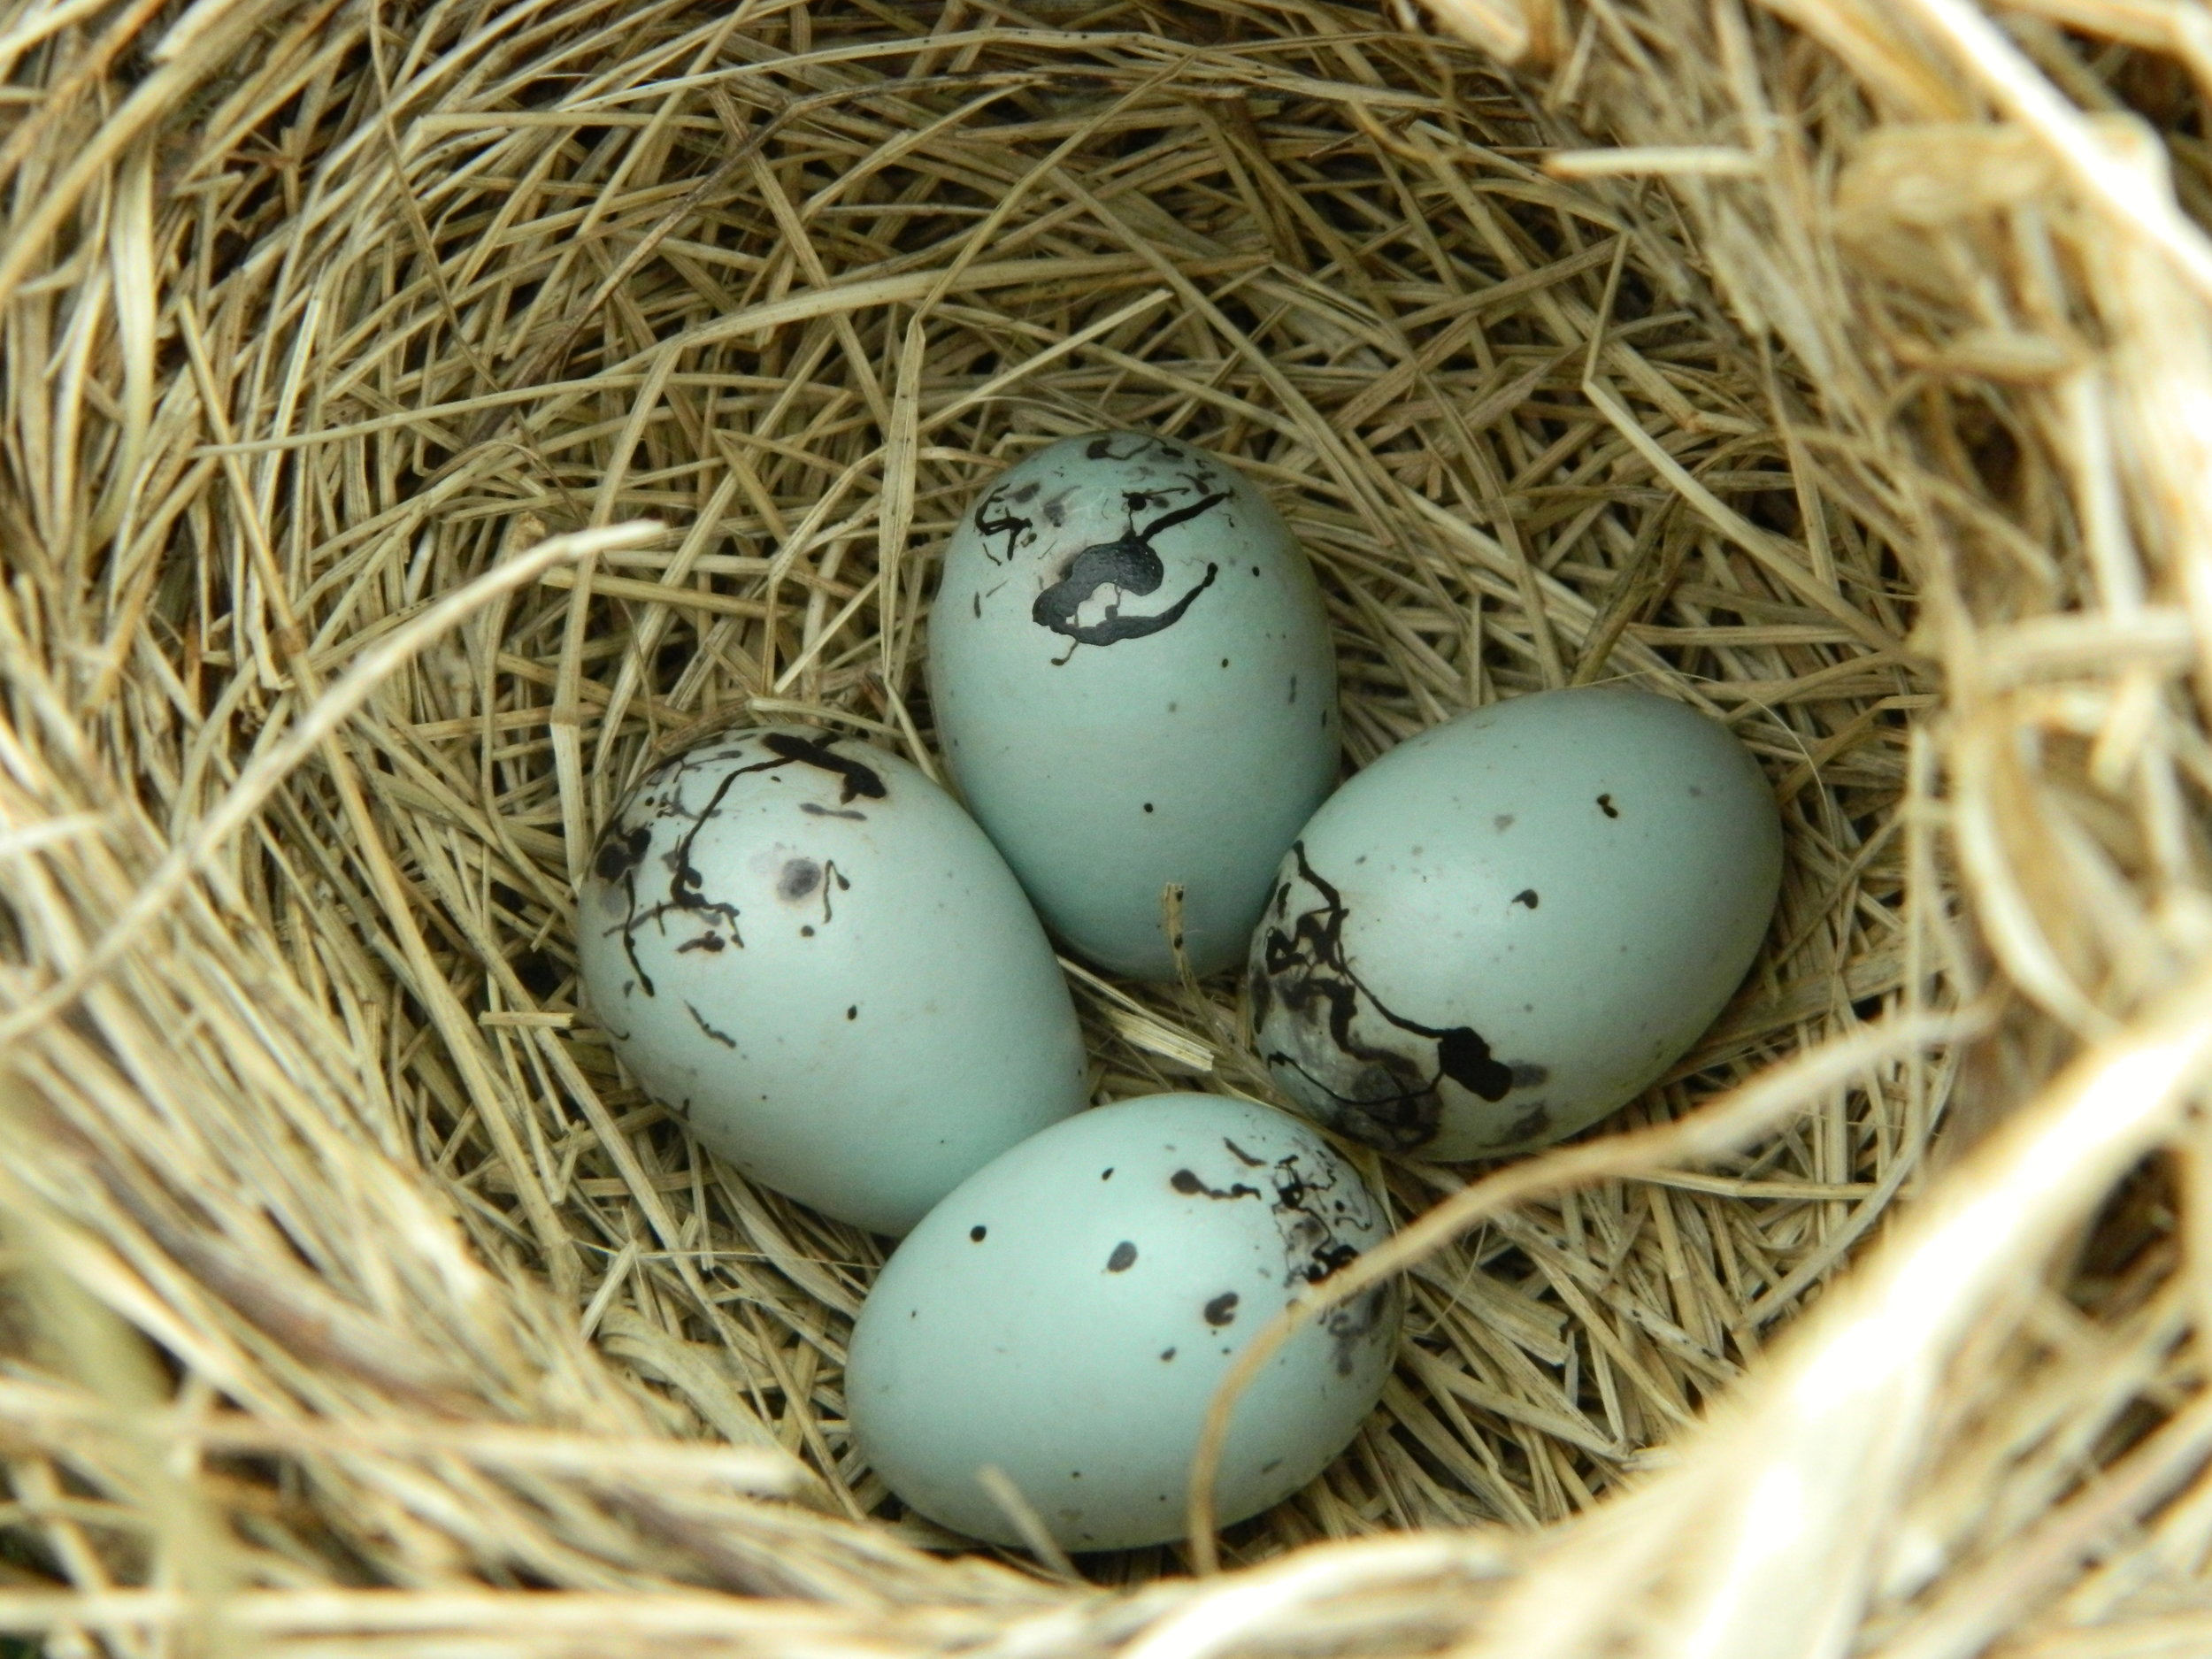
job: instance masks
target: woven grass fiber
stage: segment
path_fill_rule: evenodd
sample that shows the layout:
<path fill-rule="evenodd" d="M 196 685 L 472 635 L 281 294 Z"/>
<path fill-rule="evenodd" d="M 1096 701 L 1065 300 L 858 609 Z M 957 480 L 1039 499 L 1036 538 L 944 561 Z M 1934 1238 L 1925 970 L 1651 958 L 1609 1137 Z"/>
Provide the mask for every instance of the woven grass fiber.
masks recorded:
<path fill-rule="evenodd" d="M 15 1654 L 526 1659 L 557 1655 L 1390 1656 L 2127 1659 L 2212 1653 L 2212 1417 L 2199 1329 L 2212 1311 L 2212 16 L 2191 0 L 1455 0 L 1433 16 L 1343 4 L 679 0 L 6 0 L 0 30 L 0 1624 Z M 1769 769 L 1788 826 L 1785 897 L 1743 993 L 1671 1079 L 1575 1145 L 1497 1167 L 1386 1166 L 1412 1311 L 1383 1407 L 1329 1473 L 1271 1514 L 1180 1547 L 1087 1558 L 975 1551 L 902 1511 L 846 1438 L 842 1345 L 882 1246 L 745 1183 L 624 1079 L 574 989 L 572 882 L 601 817 L 648 764 L 710 731 L 762 717 L 818 721 L 933 764 L 921 655 L 936 555 L 981 480 L 1047 440 L 1105 426 L 1149 426 L 1232 456 L 1280 503 L 1321 572 L 1343 671 L 1348 765 L 1467 706 L 1573 682 L 1639 683 L 1726 721 Z M 1070 966 L 1103 1100 L 1189 1086 L 1268 1097 L 1232 983 L 1141 989 Z"/>

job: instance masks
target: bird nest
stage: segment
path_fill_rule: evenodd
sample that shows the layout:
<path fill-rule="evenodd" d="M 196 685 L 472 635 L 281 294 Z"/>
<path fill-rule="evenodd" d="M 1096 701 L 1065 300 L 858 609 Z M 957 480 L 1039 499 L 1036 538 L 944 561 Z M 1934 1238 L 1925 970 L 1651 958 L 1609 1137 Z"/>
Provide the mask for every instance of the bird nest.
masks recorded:
<path fill-rule="evenodd" d="M 0 5 L 0 1630 L 56 1655 L 102 1653 L 1237 1655 L 2145 1655 L 2205 1651 L 2212 1434 L 2193 1327 L 2212 1295 L 2198 1090 L 2212 1055 L 2212 350 L 2210 37 L 2188 9 L 2043 0 L 1991 16 L 1959 0 L 1440 0 L 1437 18 L 1320 4 L 369 4 Z M 1233 459 L 1282 509 L 1318 571 L 1339 655 L 1348 767 L 1465 708 L 1568 684 L 1638 684 L 1721 720 L 1764 765 L 1783 809 L 1788 870 L 1767 946 L 1723 1018 L 1657 1087 L 1573 1145 L 1492 1167 L 1384 1161 L 1409 1319 L 1382 1407 L 1326 1474 L 1265 1516 L 1176 1546 L 1085 1558 L 980 1550 L 902 1510 L 847 1437 L 843 1345 L 885 1245 L 746 1182 L 627 1080 L 576 990 L 573 883 L 609 809 L 654 761 L 733 724 L 810 721 L 936 764 L 922 660 L 936 559 L 979 483 L 1053 438 L 1111 426 L 1171 434 Z M 1101 1102 L 1186 1087 L 1271 1098 L 1232 980 L 1148 988 L 1069 964 Z"/>

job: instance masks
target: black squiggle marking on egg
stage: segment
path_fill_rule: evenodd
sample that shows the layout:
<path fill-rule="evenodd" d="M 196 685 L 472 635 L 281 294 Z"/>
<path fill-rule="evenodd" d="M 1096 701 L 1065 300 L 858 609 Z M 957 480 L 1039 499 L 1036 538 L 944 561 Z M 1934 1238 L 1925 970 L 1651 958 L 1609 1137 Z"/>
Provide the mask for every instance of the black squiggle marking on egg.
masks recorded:
<path fill-rule="evenodd" d="M 1269 1176 L 1275 1193 L 1271 1207 L 1285 1250 L 1286 1289 L 1317 1285 L 1341 1271 L 1362 1254 L 1356 1239 L 1379 1235 L 1384 1222 L 1371 1190 L 1352 1169 L 1325 1152 L 1310 1159 L 1294 1152 L 1274 1162 Z M 1353 1376 L 1363 1349 L 1391 1318 L 1398 1293 L 1394 1284 L 1377 1286 L 1321 1316 L 1320 1324 L 1331 1340 L 1333 1363 L 1340 1376 Z"/>
<path fill-rule="evenodd" d="M 1133 460 L 1143 455 L 1148 448 L 1159 447 L 1174 455 L 1172 447 L 1148 434 L 1109 434 L 1098 435 L 1088 442 L 1084 451 L 1086 458 L 1092 461 L 1110 461 L 1119 463 Z M 1111 447 L 1118 438 L 1131 442 L 1134 446 L 1125 454 L 1115 454 Z"/>
<path fill-rule="evenodd" d="M 1227 1200 L 1261 1197 L 1259 1189 L 1241 1182 L 1235 1183 L 1225 1188 L 1216 1188 L 1208 1185 L 1193 1171 L 1183 1167 L 1175 1171 L 1170 1178 L 1169 1184 L 1173 1190 L 1182 1194 L 1193 1196 L 1202 1194 L 1216 1200 Z"/>
<path fill-rule="evenodd" d="M 646 925 L 664 926 L 671 914 L 688 916 L 702 928 L 682 949 L 743 949 L 739 907 L 706 892 L 704 876 L 692 859 L 695 841 L 739 778 L 796 764 L 824 771 L 839 779 L 841 808 L 859 798 L 886 799 L 888 792 L 880 773 L 863 761 L 834 752 L 835 735 L 815 739 L 794 733 L 770 731 L 758 733 L 757 741 L 773 758 L 732 767 L 718 780 L 706 803 L 695 812 L 681 807 L 683 780 L 692 773 L 744 756 L 749 737 L 704 747 L 672 762 L 656 775 L 603 833 L 594 854 L 593 872 L 601 880 L 621 887 L 625 914 L 607 933 L 618 933 L 639 987 L 649 996 L 657 995 L 656 986 L 636 955 L 636 930 Z M 651 825 L 634 819 L 641 810 L 656 818 L 683 818 L 687 825 L 661 862 L 670 873 L 666 898 L 641 906 L 639 877 L 652 840 Z M 833 810 L 802 802 L 802 810 Z M 840 810 L 835 816 L 862 816 Z"/>
<path fill-rule="evenodd" d="M 634 926 L 638 907 L 637 872 L 653 838 L 650 824 L 633 824 L 619 817 L 603 831 L 591 865 L 596 879 L 621 888 L 624 918 L 607 930 L 609 935 L 619 933 L 634 977 L 633 983 L 649 997 L 656 995 L 655 983 L 636 956 Z"/>
<path fill-rule="evenodd" d="M 1177 1192 L 1220 1199 L 1258 1199 L 1265 1202 L 1281 1245 L 1284 1289 L 1295 1293 L 1328 1279 L 1358 1257 L 1365 1241 L 1385 1232 L 1384 1218 L 1373 1192 L 1349 1164 L 1324 1148 L 1294 1151 L 1270 1162 L 1225 1135 L 1222 1147 L 1264 1187 L 1261 1191 L 1244 1179 L 1215 1188 L 1191 1169 L 1178 1169 L 1169 1181 Z M 1377 1286 L 1321 1315 L 1319 1322 L 1331 1339 L 1333 1361 L 1340 1375 L 1353 1376 L 1374 1334 L 1390 1320 L 1398 1293 L 1394 1285 Z"/>
<path fill-rule="evenodd" d="M 1218 576 L 1218 565 L 1209 562 L 1204 577 L 1165 611 L 1148 615 L 1122 615 L 1120 606 L 1125 597 L 1150 595 L 1165 579 L 1165 567 L 1152 544 L 1156 535 L 1210 511 L 1230 498 L 1230 490 L 1219 489 L 1182 507 L 1164 512 L 1140 529 L 1136 516 L 1166 497 L 1159 492 L 1133 491 L 1124 495 L 1128 524 L 1115 541 L 1093 544 L 1071 555 L 1061 568 L 1058 580 L 1040 593 L 1032 608 L 1033 620 L 1071 641 L 1054 665 L 1064 664 L 1081 644 L 1105 646 L 1159 633 L 1177 623 Z M 1120 593 L 1100 622 L 1085 625 L 1077 620 L 1080 610 L 1101 588 L 1111 586 Z"/>
<path fill-rule="evenodd" d="M 1288 882 L 1279 886 L 1271 910 L 1281 923 L 1263 929 L 1248 978 L 1256 1027 L 1271 1044 L 1263 1056 L 1287 1090 L 1342 1133 L 1389 1150 L 1411 1151 L 1433 1141 L 1440 1128 L 1443 1106 L 1438 1087 L 1447 1078 L 1487 1102 L 1502 1101 L 1514 1086 L 1512 1068 L 1494 1056 L 1489 1042 L 1470 1026 L 1432 1027 L 1406 1018 L 1380 1002 L 1350 964 L 1343 934 L 1349 912 L 1339 889 L 1314 872 L 1302 841 L 1292 847 L 1299 879 L 1319 895 L 1319 902 L 1291 918 Z M 1370 1040 L 1354 1030 L 1356 1020 L 1369 1013 L 1396 1031 L 1424 1041 L 1425 1054 Z M 1287 1023 L 1288 1032 L 1272 1031 L 1279 1010 Z"/>
<path fill-rule="evenodd" d="M 1270 1208 L 1278 1226 L 1285 1255 L 1286 1288 L 1320 1282 L 1340 1271 L 1361 1252 L 1353 1238 L 1381 1233 L 1383 1221 L 1365 1182 L 1337 1157 L 1325 1152 L 1312 1157 L 1294 1151 L 1272 1163 L 1268 1179 L 1273 1190 Z"/>
<path fill-rule="evenodd" d="M 1609 794 L 1602 794 L 1596 797 L 1596 803 L 1606 817 L 1610 819 L 1617 819 L 1620 816 L 1620 812 L 1615 805 Z"/>
<path fill-rule="evenodd" d="M 1240 1298 L 1236 1291 L 1226 1291 L 1207 1302 L 1203 1310 L 1203 1315 L 1208 1324 L 1217 1328 L 1225 1326 L 1233 1322 Z"/>
<path fill-rule="evenodd" d="M 833 736 L 815 740 L 794 733 L 770 731 L 762 734 L 761 743 L 779 758 L 778 763 L 766 763 L 742 770 L 749 772 L 767 770 L 782 762 L 797 762 L 833 773 L 841 779 L 840 806 L 849 806 L 857 797 L 883 800 L 888 793 L 879 773 L 861 761 L 833 752 L 832 746 L 841 740 Z"/>
<path fill-rule="evenodd" d="M 739 1046 L 733 1038 L 710 1023 L 695 1004 L 687 1002 L 684 1006 L 701 1031 L 712 1040 L 728 1048 L 734 1050 Z"/>
<path fill-rule="evenodd" d="M 1525 889 L 1516 895 L 1510 902 L 1522 905 L 1532 910 L 1539 909 L 1540 897 L 1535 889 Z"/>
<path fill-rule="evenodd" d="M 1009 563 L 1024 540 L 1034 540 L 1033 521 L 1027 516 L 1002 510 L 1009 498 L 1019 501 L 1025 497 L 1011 494 L 1002 483 L 987 493 L 976 506 L 973 522 L 986 557 L 997 564 Z M 1006 539 L 1002 553 L 992 552 L 989 537 L 1002 534 Z"/>
<path fill-rule="evenodd" d="M 695 944 L 707 936 L 723 937 L 716 926 L 726 927 L 726 942 L 742 949 L 739 907 L 707 895 L 703 874 L 692 862 L 691 854 L 698 835 L 719 810 L 720 803 L 739 776 L 752 767 L 735 770 L 722 779 L 704 807 L 689 816 L 689 824 L 661 861 L 671 872 L 667 898 L 640 911 L 634 872 L 625 879 L 629 910 L 618 926 L 628 957 L 648 996 L 656 995 L 653 984 L 636 956 L 635 933 L 641 925 L 663 923 L 671 912 L 687 914 L 703 924 L 704 931 L 693 939 Z M 680 783 L 686 768 L 680 765 L 672 775 L 660 805 L 666 812 L 680 797 Z"/>

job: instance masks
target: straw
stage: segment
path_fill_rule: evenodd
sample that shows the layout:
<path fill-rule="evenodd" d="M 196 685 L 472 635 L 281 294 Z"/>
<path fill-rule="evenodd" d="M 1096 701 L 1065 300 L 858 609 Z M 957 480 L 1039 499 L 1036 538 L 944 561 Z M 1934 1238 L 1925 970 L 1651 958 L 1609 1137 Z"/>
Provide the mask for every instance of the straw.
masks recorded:
<path fill-rule="evenodd" d="M 2208 1296 L 2200 1122 L 2212 585 L 2201 111 L 2212 36 L 2188 8 L 2067 0 L 1987 16 L 1967 6 L 1517 0 L 1381 10 L 1310 3 L 826 4 L 143 5 L 0 4 L 0 1624 L 62 1654 L 1108 1654 L 2091 1655 L 2197 1641 L 2212 1517 L 2193 1328 Z M 884 1245 L 746 1182 L 626 1079 L 575 987 L 573 880 L 599 824 L 655 759 L 749 719 L 811 719 L 935 764 L 924 660 L 937 556 L 995 472 L 1057 437 L 1109 426 L 1168 432 L 1233 459 L 1281 505 L 1319 572 L 1339 651 L 1348 768 L 1461 710 L 1563 684 L 1634 683 L 1723 719 L 1761 760 L 1784 807 L 1789 869 L 1773 930 L 1740 995 L 1671 1076 L 1577 1147 L 1495 1171 L 1371 1159 L 1401 1225 L 1409 1333 L 1380 1409 L 1325 1475 L 1267 1515 L 1183 1545 L 1101 1556 L 980 1549 L 904 1511 L 849 1442 L 843 1347 Z M 1273 1100 L 1233 979 L 1147 988 L 1068 963 L 1101 1102 L 1185 1087 Z"/>

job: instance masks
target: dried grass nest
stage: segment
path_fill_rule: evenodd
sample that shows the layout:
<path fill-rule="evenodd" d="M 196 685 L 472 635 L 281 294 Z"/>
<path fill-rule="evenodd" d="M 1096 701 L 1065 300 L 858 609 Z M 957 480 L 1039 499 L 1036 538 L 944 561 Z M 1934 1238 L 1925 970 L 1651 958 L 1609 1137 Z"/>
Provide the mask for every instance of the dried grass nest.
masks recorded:
<path fill-rule="evenodd" d="M 52 1655 L 1286 1655 L 2147 1657 L 2212 1652 L 2212 1413 L 2196 1328 L 2212 1310 L 2203 1085 L 2212 1057 L 2212 27 L 2188 1 L 1439 0 L 1437 19 L 1325 4 L 596 0 L 9 0 L 0 6 L 0 1631 Z M 930 764 L 920 652 L 934 555 L 979 480 L 1045 440 L 1110 424 L 1169 431 L 1236 458 L 1284 507 L 1321 571 L 1341 655 L 1349 764 L 1466 706 L 1564 683 L 1638 682 L 1725 720 L 1768 765 L 1787 818 L 1791 868 L 1776 928 L 1741 996 L 1678 1072 L 1600 1135 L 1497 1168 L 1389 1167 L 1413 1313 L 1385 1407 L 1330 1474 L 1270 1515 L 1187 1547 L 1082 1560 L 959 1553 L 857 1466 L 841 1423 L 841 1345 L 881 1246 L 745 1184 L 626 1082 L 573 993 L 572 882 L 596 823 L 645 765 L 711 729 L 770 715 L 864 733 Z M 1105 1099 L 1185 1086 L 1261 1093 L 1231 984 L 1159 992 L 1071 971 Z"/>

